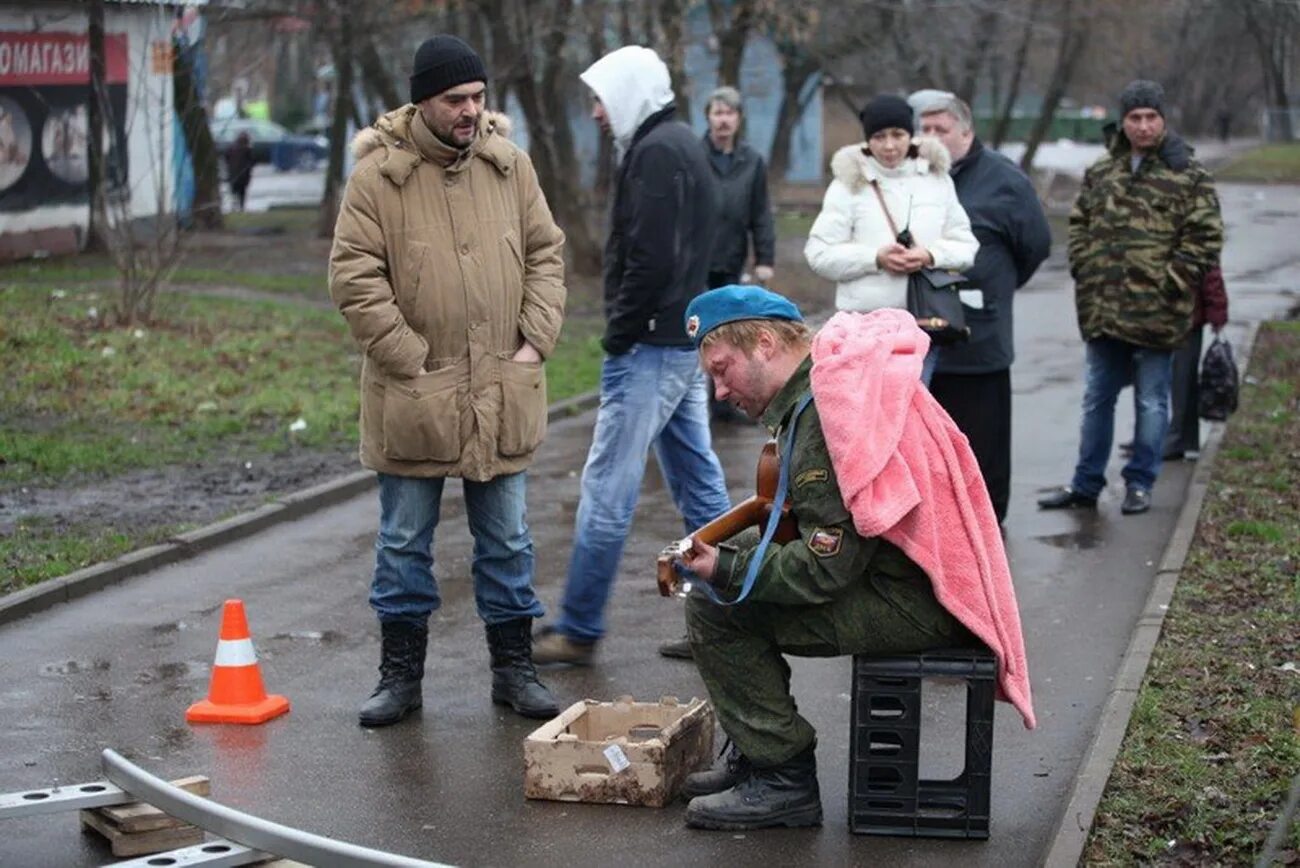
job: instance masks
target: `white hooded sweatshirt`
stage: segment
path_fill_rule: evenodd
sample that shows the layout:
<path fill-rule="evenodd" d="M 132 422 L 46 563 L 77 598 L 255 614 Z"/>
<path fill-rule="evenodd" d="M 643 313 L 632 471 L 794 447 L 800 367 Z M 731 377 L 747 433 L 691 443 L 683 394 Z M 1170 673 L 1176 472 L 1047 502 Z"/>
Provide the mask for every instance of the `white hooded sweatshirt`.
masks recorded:
<path fill-rule="evenodd" d="M 602 57 L 581 74 L 580 78 L 601 101 L 609 120 L 620 161 L 627 151 L 636 132 L 647 118 L 671 104 L 674 100 L 669 69 L 653 50 L 640 46 L 624 46 Z"/>

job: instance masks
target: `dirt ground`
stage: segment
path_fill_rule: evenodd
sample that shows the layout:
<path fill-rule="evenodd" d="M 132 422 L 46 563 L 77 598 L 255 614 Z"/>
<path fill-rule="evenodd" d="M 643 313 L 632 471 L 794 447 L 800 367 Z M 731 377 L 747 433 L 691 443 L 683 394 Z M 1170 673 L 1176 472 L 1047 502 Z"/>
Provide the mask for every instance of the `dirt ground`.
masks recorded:
<path fill-rule="evenodd" d="M 130 473 L 116 477 L 44 488 L 0 486 L 0 535 L 12 533 L 20 519 L 78 533 L 105 530 L 144 536 L 152 529 L 170 525 L 201 526 L 256 507 L 271 500 L 360 469 L 354 442 L 333 449 L 276 454 L 250 453 L 230 454 L 208 460 Z M 254 298 L 272 297 L 330 308 L 325 279 L 330 241 L 313 237 L 306 225 L 284 231 L 248 230 L 204 234 L 195 238 L 182 267 L 228 269 L 265 274 L 321 276 L 321 295 L 296 297 L 247 289 L 233 279 L 230 285 L 178 286 L 175 290 Z M 808 314 L 826 309 L 834 299 L 831 286 L 811 273 L 803 261 L 801 237 L 779 239 L 777 289 L 793 297 Z M 596 277 L 569 275 L 568 321 L 601 320 L 600 285 Z"/>

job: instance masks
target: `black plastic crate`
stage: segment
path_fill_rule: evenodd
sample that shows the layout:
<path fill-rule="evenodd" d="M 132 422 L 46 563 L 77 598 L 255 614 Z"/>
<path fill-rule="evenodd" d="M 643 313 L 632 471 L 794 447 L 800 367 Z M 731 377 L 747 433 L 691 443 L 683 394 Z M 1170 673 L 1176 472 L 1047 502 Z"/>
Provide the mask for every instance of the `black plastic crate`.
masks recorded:
<path fill-rule="evenodd" d="M 931 651 L 915 655 L 886 657 L 854 656 L 853 671 L 849 781 L 849 818 L 851 831 L 858 834 L 985 839 L 989 836 L 990 788 L 996 671 L 996 660 L 986 648 Z M 964 770 L 953 780 L 919 779 L 922 680 L 928 677 L 963 679 L 967 686 Z"/>

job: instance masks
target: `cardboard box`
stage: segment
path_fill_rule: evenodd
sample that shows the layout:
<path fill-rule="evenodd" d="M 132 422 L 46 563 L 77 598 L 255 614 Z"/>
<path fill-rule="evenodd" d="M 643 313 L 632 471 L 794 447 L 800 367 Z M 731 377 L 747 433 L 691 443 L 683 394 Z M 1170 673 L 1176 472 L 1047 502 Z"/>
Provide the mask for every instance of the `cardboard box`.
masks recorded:
<path fill-rule="evenodd" d="M 528 798 L 662 807 L 674 800 L 687 774 L 709 765 L 713 758 L 714 713 L 709 702 L 695 698 L 682 705 L 676 697 L 664 697 L 658 702 L 638 702 L 627 696 L 610 703 L 588 699 L 570 706 L 556 718 L 534 731 L 525 739 L 525 794 Z"/>

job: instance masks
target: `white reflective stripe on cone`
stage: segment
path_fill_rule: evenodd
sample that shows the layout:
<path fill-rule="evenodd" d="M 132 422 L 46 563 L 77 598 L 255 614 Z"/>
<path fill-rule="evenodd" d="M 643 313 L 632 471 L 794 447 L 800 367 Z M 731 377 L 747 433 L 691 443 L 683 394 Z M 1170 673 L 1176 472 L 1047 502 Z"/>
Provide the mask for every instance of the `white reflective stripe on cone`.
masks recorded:
<path fill-rule="evenodd" d="M 255 650 L 251 639 L 243 639 L 241 640 L 219 640 L 214 663 L 215 666 L 243 666 L 252 665 L 257 662 Z"/>

